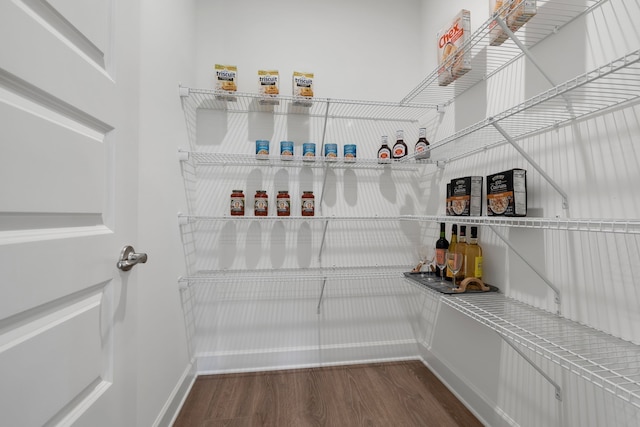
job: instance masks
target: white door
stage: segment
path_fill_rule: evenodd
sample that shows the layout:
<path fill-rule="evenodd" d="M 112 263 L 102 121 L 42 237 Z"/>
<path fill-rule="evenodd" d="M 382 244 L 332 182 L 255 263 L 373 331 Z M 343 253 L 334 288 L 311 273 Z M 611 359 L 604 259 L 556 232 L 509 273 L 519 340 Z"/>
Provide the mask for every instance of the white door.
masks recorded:
<path fill-rule="evenodd" d="M 152 262 L 135 266 L 129 273 L 116 269 L 117 258 L 125 243 L 136 247 L 137 231 L 138 22 L 138 1 L 125 0 L 1 0 L 0 5 L 0 425 L 13 427 L 50 425 L 135 426 L 136 363 L 136 274 Z"/>

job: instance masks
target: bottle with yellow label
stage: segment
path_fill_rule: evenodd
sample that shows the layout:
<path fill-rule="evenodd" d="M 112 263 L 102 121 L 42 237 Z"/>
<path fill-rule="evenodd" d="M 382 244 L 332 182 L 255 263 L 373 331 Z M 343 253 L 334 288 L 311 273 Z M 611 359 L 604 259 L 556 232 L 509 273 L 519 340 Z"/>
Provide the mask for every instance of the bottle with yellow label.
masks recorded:
<path fill-rule="evenodd" d="M 457 251 L 457 226 L 458 225 L 454 224 L 452 225 L 451 240 L 448 249 L 448 253 L 453 253 Z M 453 276 L 452 272 L 450 268 L 446 268 L 446 275 L 445 279 L 448 281 L 452 281 Z"/>
<path fill-rule="evenodd" d="M 483 274 L 483 262 L 482 249 L 480 245 L 478 245 L 477 231 L 477 227 L 471 227 L 471 232 L 469 240 L 466 247 L 465 256 L 465 278 L 472 277 L 481 279 Z"/>

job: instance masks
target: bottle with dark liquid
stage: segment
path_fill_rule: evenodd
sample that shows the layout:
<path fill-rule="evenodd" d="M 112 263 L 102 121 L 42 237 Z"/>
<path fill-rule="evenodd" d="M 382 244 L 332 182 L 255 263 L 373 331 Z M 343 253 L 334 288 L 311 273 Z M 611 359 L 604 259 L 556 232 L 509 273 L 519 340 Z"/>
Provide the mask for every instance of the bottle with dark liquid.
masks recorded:
<path fill-rule="evenodd" d="M 403 139 L 404 139 L 404 134 L 403 130 L 396 130 L 396 141 L 393 147 L 393 151 L 392 153 L 393 159 L 401 159 L 407 155 L 407 146 Z"/>
<path fill-rule="evenodd" d="M 449 243 L 445 236 L 445 223 L 440 223 L 440 236 L 436 243 L 435 257 L 437 265 L 445 265 L 444 270 L 446 273 L 446 252 L 449 247 Z M 438 267 L 436 267 L 436 273 L 439 277 L 443 277 L 443 271 Z"/>
<path fill-rule="evenodd" d="M 382 141 L 380 149 L 379 148 L 377 156 L 378 158 L 378 163 L 387 163 L 391 162 L 391 159 L 392 155 L 391 150 L 388 144 L 388 136 L 382 136 Z"/>
<path fill-rule="evenodd" d="M 414 148 L 415 156 L 415 160 L 427 159 L 431 158 L 430 157 L 429 141 L 426 138 L 426 128 L 419 128 L 419 138 Z"/>

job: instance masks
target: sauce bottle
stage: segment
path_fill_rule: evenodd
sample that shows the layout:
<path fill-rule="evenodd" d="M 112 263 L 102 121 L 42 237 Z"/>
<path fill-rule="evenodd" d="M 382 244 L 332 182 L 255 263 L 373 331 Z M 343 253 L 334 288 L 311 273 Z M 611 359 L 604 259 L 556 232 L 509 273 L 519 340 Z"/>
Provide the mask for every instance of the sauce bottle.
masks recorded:
<path fill-rule="evenodd" d="M 301 216 L 314 216 L 315 210 L 315 199 L 312 191 L 304 191 L 301 200 Z"/>
<path fill-rule="evenodd" d="M 233 216 L 244 216 L 245 206 L 245 197 L 242 190 L 233 190 L 230 199 L 230 214 Z"/>
<path fill-rule="evenodd" d="M 407 146 L 403 139 L 404 138 L 404 134 L 403 130 L 396 130 L 396 142 L 393 147 L 393 151 L 392 155 L 393 159 L 401 159 L 407 155 Z"/>
<path fill-rule="evenodd" d="M 278 191 L 276 203 L 277 211 L 277 216 L 290 216 L 290 197 L 288 191 Z"/>
<path fill-rule="evenodd" d="M 391 160 L 391 149 L 389 148 L 388 141 L 388 136 L 382 136 L 381 140 L 382 140 L 381 146 L 379 150 L 378 151 L 377 157 L 378 159 L 378 163 L 389 163 Z"/>
<path fill-rule="evenodd" d="M 415 155 L 415 159 L 417 160 L 430 158 L 429 142 L 426 138 L 426 128 L 419 128 L 419 138 L 416 144 L 414 149 Z"/>
<path fill-rule="evenodd" d="M 268 216 L 268 196 L 265 190 L 257 190 L 254 200 L 254 216 Z"/>

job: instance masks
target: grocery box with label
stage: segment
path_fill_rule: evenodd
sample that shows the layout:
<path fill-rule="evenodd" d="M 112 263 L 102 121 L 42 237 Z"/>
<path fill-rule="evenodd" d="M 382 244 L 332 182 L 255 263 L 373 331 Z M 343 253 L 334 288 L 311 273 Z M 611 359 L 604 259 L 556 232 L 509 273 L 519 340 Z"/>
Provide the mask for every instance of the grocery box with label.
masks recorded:
<path fill-rule="evenodd" d="M 471 176 L 451 179 L 451 206 L 450 210 L 452 216 L 480 216 L 482 213 L 482 197 L 483 177 L 479 176 Z"/>
<path fill-rule="evenodd" d="M 442 86 L 446 86 L 461 76 L 467 73 L 471 68 L 471 54 L 463 49 L 464 44 L 469 38 L 471 34 L 470 29 L 470 11 L 462 9 L 450 24 L 437 33 L 437 38 L 438 46 L 437 50 L 438 56 L 438 83 Z"/>
<path fill-rule="evenodd" d="M 487 215 L 492 216 L 526 216 L 527 212 L 527 195 L 526 170 L 516 168 L 487 176 Z"/>

